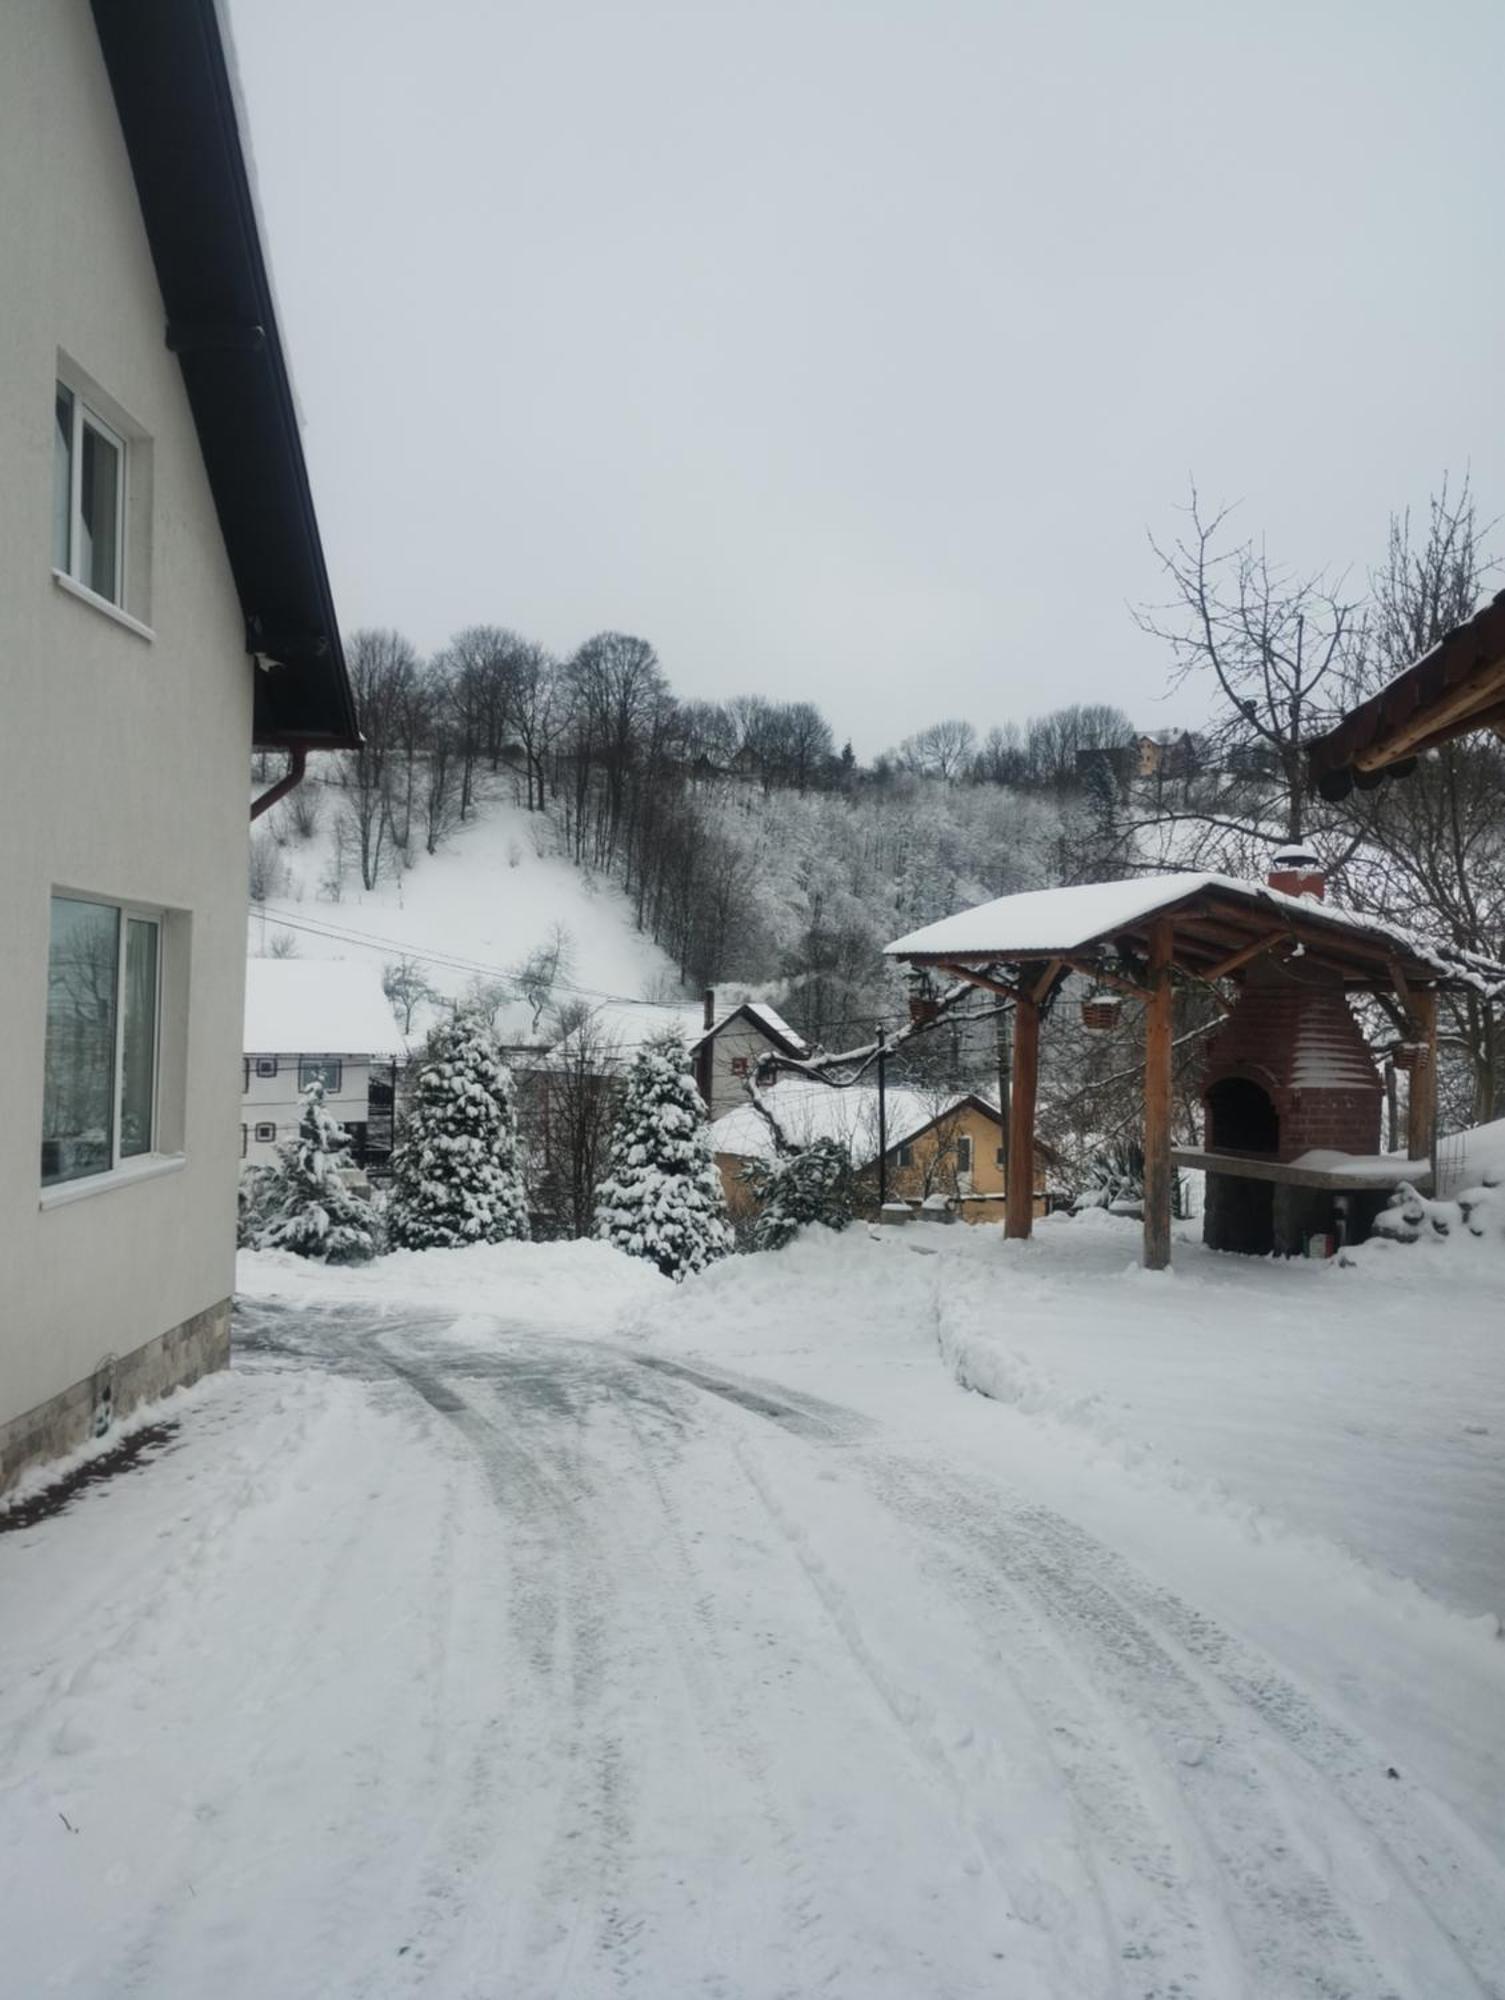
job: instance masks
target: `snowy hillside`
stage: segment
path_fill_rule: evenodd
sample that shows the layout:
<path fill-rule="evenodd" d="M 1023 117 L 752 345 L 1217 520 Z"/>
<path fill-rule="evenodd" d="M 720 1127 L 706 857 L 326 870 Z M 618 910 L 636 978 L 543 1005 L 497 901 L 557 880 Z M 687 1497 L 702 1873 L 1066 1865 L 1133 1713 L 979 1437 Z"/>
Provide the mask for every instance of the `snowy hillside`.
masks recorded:
<path fill-rule="evenodd" d="M 684 990 L 665 952 L 636 930 L 628 903 L 614 884 L 579 869 L 556 851 L 551 822 L 510 802 L 510 793 L 485 802 L 433 857 L 418 849 L 413 867 L 387 875 L 367 892 L 354 865 L 340 869 L 336 825 L 340 790 L 311 778 L 303 788 L 316 819 L 312 833 L 302 838 L 289 800 L 258 823 L 259 845 L 253 853 L 253 881 L 260 869 L 264 900 L 251 902 L 248 949 L 252 957 L 287 949 L 308 960 L 368 958 L 385 967 L 405 957 L 419 961 L 427 983 L 448 1000 L 515 974 L 530 957 L 562 944 L 553 999 L 679 1000 Z M 501 1006 L 497 1024 L 508 1039 L 530 1036 L 534 1009 L 523 999 Z"/>

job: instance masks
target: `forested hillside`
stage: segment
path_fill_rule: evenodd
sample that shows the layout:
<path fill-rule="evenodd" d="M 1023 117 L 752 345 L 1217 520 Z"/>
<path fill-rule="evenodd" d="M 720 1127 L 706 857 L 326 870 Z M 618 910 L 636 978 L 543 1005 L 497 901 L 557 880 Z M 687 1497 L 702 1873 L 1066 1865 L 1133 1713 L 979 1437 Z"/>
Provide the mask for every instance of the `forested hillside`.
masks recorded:
<path fill-rule="evenodd" d="M 1144 731 L 1113 706 L 1070 706 L 980 732 L 966 718 L 943 719 L 864 766 L 814 704 L 680 699 L 646 638 L 599 633 L 562 662 L 505 627 L 470 627 L 427 660 L 395 631 L 357 631 L 347 646 L 367 744 L 339 759 L 323 788 L 295 793 L 255 838 L 252 891 L 274 915 L 291 875 L 304 901 L 405 903 L 404 883 L 424 881 L 429 932 L 389 926 L 388 935 L 415 959 L 405 978 L 424 985 L 425 950 L 508 970 L 528 988 L 533 1019 L 608 992 L 661 1000 L 732 984 L 772 998 L 813 1042 L 840 1049 L 907 1020 L 905 992 L 881 948 L 900 933 L 971 902 L 1023 889 L 1189 866 L 1262 876 L 1272 846 L 1293 836 L 1317 843 L 1337 895 L 1351 906 L 1487 953 L 1505 936 L 1505 749 L 1491 738 L 1452 744 L 1404 782 L 1327 805 L 1307 785 L 1303 746 L 1354 694 L 1380 683 L 1474 606 L 1489 569 L 1468 488 L 1439 495 L 1418 527 L 1402 516 L 1364 595 L 1344 596 L 1327 579 L 1294 579 L 1192 502 L 1187 534 L 1161 552 L 1171 602 L 1143 620 L 1164 639 L 1172 680 L 1198 689 L 1209 720 L 1201 732 Z M 1045 1123 L 1097 1142 L 1132 1122 L 1133 1048 L 1112 1036 L 1058 1039 Z M 1455 1124 L 1494 1116 L 1503 1079 L 1495 1008 L 1472 998 L 1455 1004 L 1448 1024 L 1445 1111 Z M 980 1026 L 908 1048 L 907 1060 L 975 1084 L 997 1075 L 991 1025 L 979 1007 Z M 1186 1116 L 1192 1113 L 1196 1033 L 1184 1051 Z M 659 950 L 620 948 L 627 925 Z M 431 983 L 454 998 L 455 968 Z M 436 872 L 435 857 L 472 860 Z"/>

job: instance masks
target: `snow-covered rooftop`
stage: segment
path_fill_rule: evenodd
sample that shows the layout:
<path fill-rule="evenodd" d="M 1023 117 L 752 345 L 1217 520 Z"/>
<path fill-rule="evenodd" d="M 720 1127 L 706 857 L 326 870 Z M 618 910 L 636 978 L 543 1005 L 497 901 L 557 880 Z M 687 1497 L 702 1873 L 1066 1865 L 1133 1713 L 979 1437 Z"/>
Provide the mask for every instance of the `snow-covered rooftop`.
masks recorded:
<path fill-rule="evenodd" d="M 839 1087 L 785 1077 L 773 1090 L 764 1092 L 761 1101 L 790 1145 L 800 1150 L 824 1138 L 844 1142 L 858 1167 L 872 1163 L 878 1155 L 878 1092 L 875 1084 Z M 886 1090 L 886 1137 L 890 1149 L 912 1137 L 936 1120 L 969 1101 L 967 1096 L 895 1084 Z M 743 1158 L 775 1159 L 778 1150 L 765 1118 L 750 1102 L 725 1114 L 710 1127 L 713 1151 Z"/>
<path fill-rule="evenodd" d="M 887 955 L 902 958 L 950 958 L 1006 962 L 1071 953 L 1137 927 L 1155 915 L 1210 892 L 1230 901 L 1287 912 L 1302 924 L 1384 943 L 1439 977 L 1460 980 L 1484 990 L 1497 990 L 1505 980 L 1505 968 L 1424 940 L 1407 931 L 1310 898 L 1290 896 L 1259 882 L 1212 873 L 1179 873 L 1027 892 L 995 899 L 913 931 L 886 947 Z"/>
<path fill-rule="evenodd" d="M 705 1036 L 703 1004 L 606 1001 L 591 1009 L 586 1031 L 613 1057 L 627 1062 L 645 1045 L 676 1031 L 692 1050 Z M 773 1039 L 787 1043 L 798 1057 L 809 1055 L 809 1045 L 772 1006 L 761 1002 L 739 1002 L 717 1008 L 714 1027 L 717 1031 L 738 1014 L 746 1014 Z M 581 1030 L 575 1029 L 556 1046 L 555 1055 L 568 1055 L 575 1049 Z"/>
<path fill-rule="evenodd" d="M 404 1040 L 383 991 L 380 969 L 369 961 L 254 958 L 248 960 L 243 1045 L 245 1054 L 335 1054 L 395 1057 L 406 1053 Z"/>

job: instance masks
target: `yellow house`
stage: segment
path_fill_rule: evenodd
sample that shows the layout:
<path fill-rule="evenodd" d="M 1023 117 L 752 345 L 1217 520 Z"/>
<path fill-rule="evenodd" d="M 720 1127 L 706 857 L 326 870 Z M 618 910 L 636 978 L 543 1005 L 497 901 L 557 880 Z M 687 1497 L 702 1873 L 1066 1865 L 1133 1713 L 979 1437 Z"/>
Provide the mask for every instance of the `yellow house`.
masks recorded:
<path fill-rule="evenodd" d="M 1004 1221 L 1006 1176 L 1002 1158 L 1003 1130 L 998 1108 L 976 1093 L 946 1093 L 902 1083 L 886 1090 L 884 1109 L 887 1199 L 918 1205 L 937 1195 L 969 1222 Z M 757 1199 L 744 1174 L 750 1160 L 772 1161 L 778 1157 L 778 1136 L 795 1151 L 826 1138 L 845 1143 L 876 1214 L 878 1198 L 879 1111 L 876 1085 L 868 1083 L 837 1088 L 807 1078 L 784 1077 L 777 1086 L 714 1122 L 711 1139 L 733 1219 L 743 1219 L 756 1209 Z M 1045 1214 L 1044 1150 L 1038 1148 L 1034 1214 Z"/>

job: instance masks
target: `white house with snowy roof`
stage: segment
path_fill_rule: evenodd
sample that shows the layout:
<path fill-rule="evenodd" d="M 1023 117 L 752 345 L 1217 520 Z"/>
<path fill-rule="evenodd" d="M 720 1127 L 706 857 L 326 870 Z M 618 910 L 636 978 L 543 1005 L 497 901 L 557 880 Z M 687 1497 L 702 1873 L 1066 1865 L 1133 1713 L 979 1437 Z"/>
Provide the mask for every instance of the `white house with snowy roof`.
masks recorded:
<path fill-rule="evenodd" d="M 408 1050 L 383 990 L 379 968 L 373 962 L 259 958 L 248 961 L 243 1045 L 241 1155 L 251 1165 L 271 1165 L 278 1145 L 297 1131 L 302 1094 L 315 1079 L 324 1083 L 329 1110 L 351 1134 L 353 1155 L 360 1165 L 380 1168 L 390 1152 L 396 1070 Z"/>

